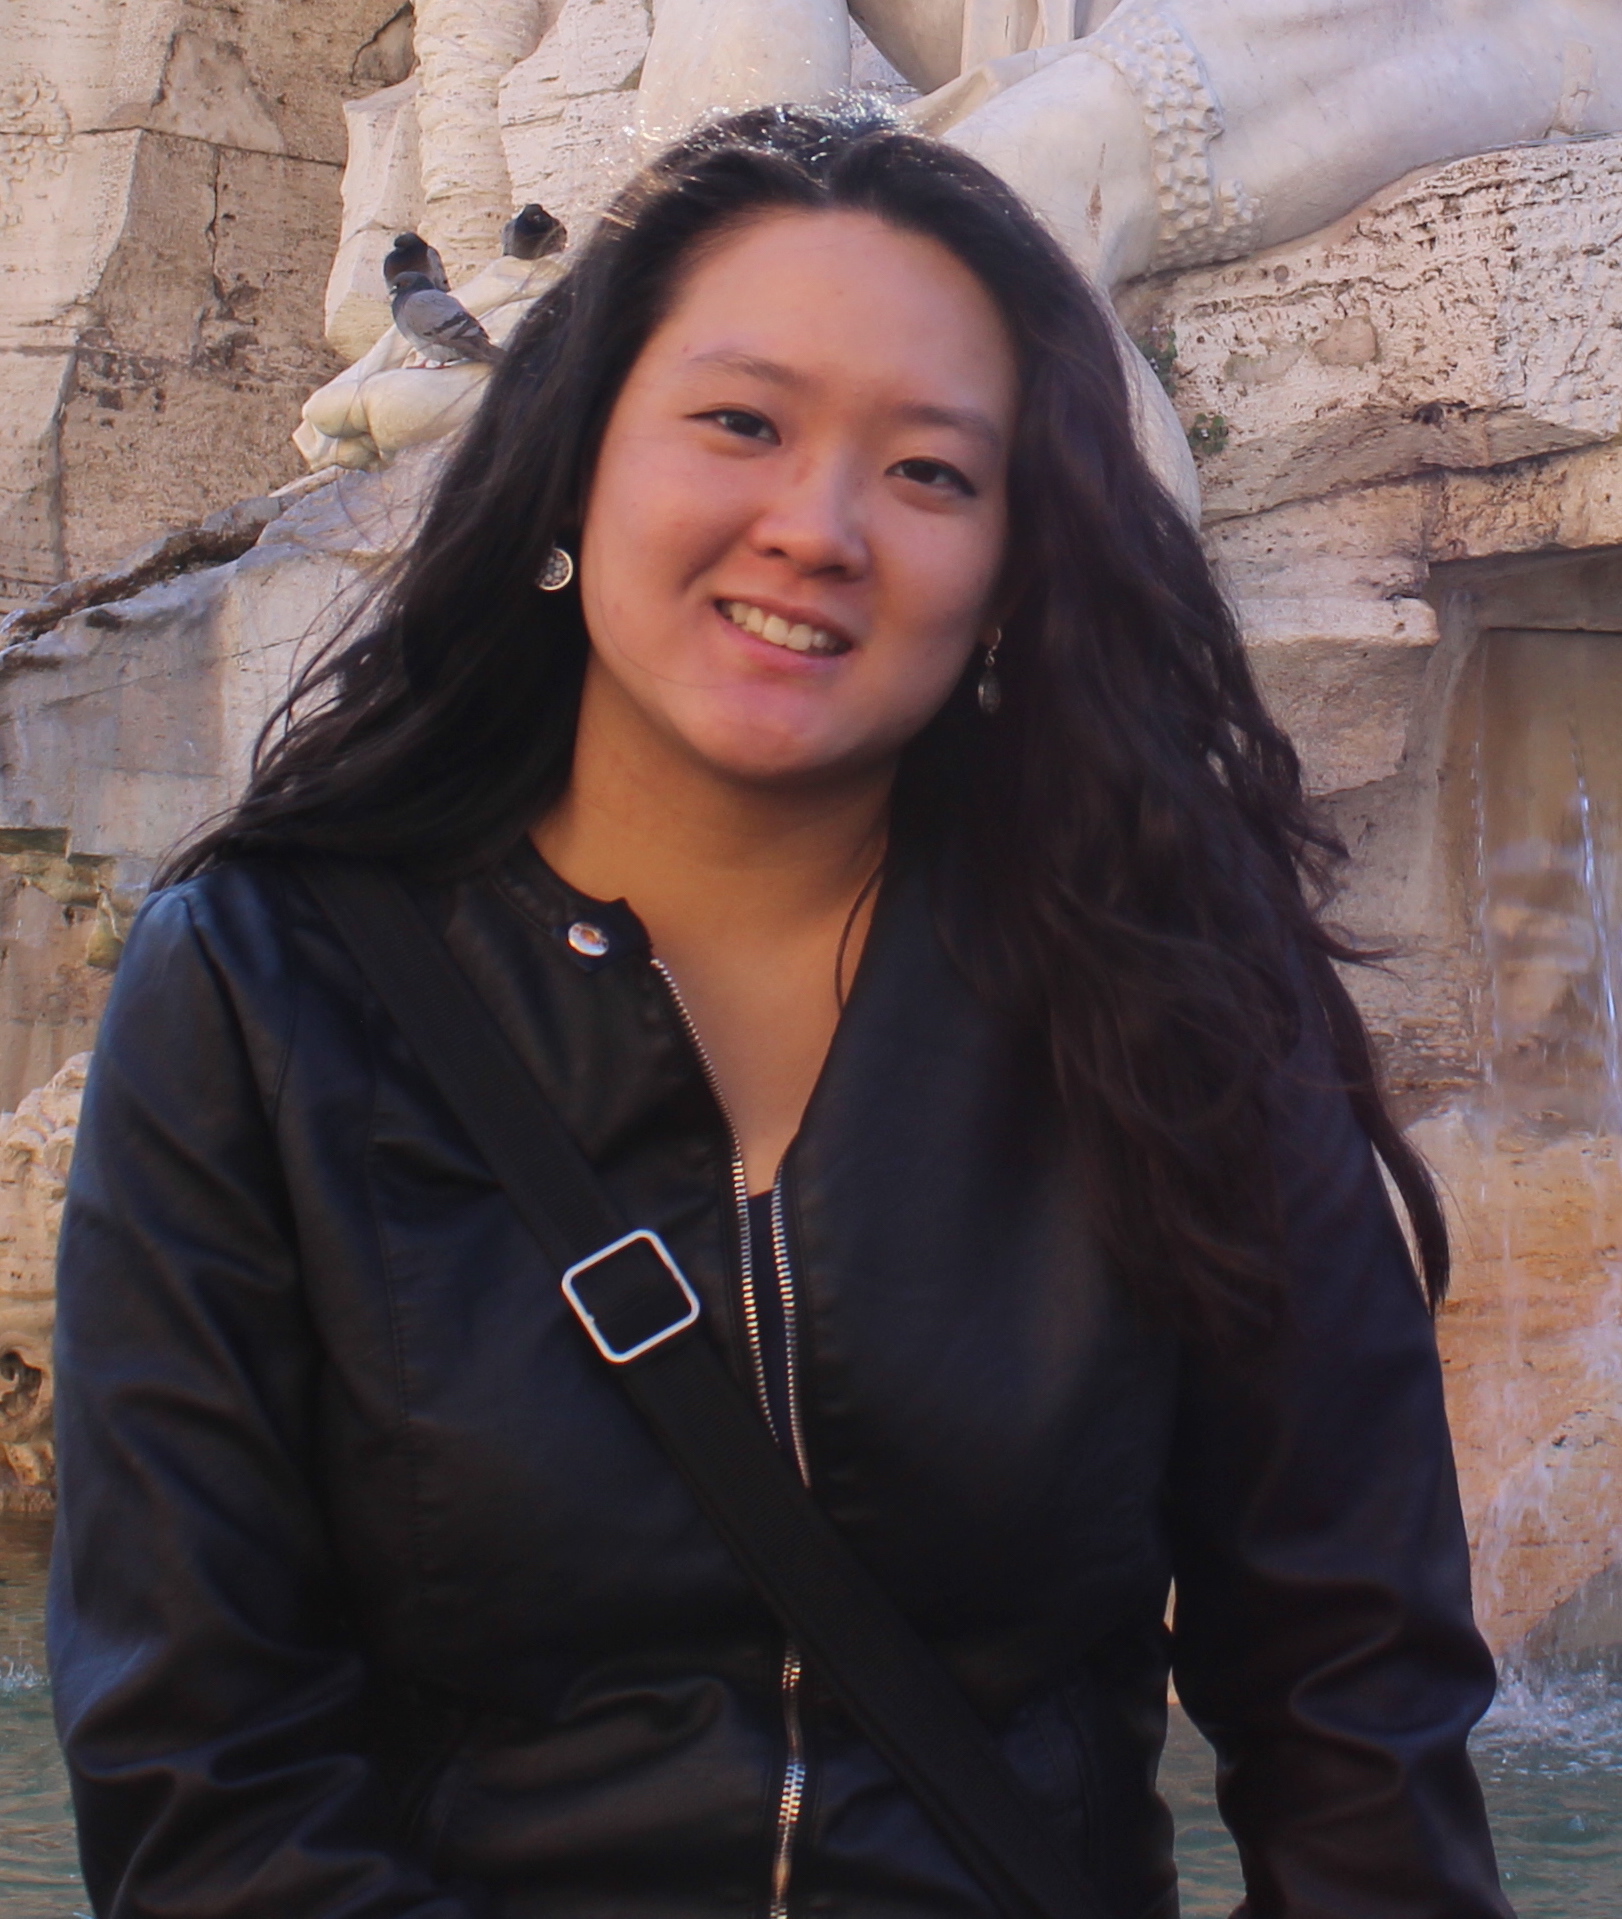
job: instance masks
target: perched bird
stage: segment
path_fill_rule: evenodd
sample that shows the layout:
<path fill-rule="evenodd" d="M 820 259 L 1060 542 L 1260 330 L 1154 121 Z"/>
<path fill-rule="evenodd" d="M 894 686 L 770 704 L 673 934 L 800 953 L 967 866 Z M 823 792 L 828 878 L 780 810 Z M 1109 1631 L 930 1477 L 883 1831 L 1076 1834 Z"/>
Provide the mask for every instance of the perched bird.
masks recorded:
<path fill-rule="evenodd" d="M 527 203 L 502 229 L 502 247 L 504 255 L 527 261 L 532 261 L 562 250 L 567 243 L 568 235 L 566 225 L 538 203 Z"/>
<path fill-rule="evenodd" d="M 396 235 L 391 249 L 383 261 L 383 272 L 386 283 L 391 292 L 402 275 L 409 273 L 425 275 L 435 289 L 448 292 L 449 286 L 441 256 L 423 237 L 411 230 Z"/>
<path fill-rule="evenodd" d="M 406 340 L 432 365 L 443 366 L 466 361 L 498 363 L 505 355 L 489 338 L 478 319 L 449 293 L 436 286 L 426 273 L 403 272 L 394 282 L 391 304 L 394 323 Z"/>

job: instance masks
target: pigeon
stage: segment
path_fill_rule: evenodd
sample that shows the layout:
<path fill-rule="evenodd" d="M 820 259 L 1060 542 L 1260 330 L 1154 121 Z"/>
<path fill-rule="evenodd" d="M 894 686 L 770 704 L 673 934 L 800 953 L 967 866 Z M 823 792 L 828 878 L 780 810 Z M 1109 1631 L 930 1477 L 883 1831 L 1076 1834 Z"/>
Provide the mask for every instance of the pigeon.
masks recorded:
<path fill-rule="evenodd" d="M 437 251 L 416 232 L 406 231 L 396 235 L 391 249 L 383 261 L 383 274 L 388 288 L 392 291 L 401 275 L 411 273 L 424 274 L 437 290 L 449 292 L 449 285 L 441 257 Z"/>
<path fill-rule="evenodd" d="M 394 282 L 391 304 L 395 327 L 429 365 L 442 366 L 468 361 L 496 364 L 506 356 L 489 338 L 478 319 L 449 293 L 435 286 L 426 272 L 401 272 Z"/>
<path fill-rule="evenodd" d="M 562 250 L 567 243 L 568 235 L 566 225 L 538 203 L 527 203 L 502 229 L 502 247 L 504 255 L 527 261 L 532 261 Z"/>

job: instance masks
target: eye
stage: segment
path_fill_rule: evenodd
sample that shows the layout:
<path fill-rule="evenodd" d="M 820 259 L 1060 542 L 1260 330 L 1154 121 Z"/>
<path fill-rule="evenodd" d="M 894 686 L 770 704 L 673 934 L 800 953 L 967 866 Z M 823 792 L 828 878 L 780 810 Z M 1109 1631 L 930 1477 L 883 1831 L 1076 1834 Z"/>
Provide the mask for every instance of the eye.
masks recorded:
<path fill-rule="evenodd" d="M 889 470 L 905 479 L 938 491 L 953 491 L 965 497 L 975 497 L 976 489 L 960 470 L 943 461 L 926 457 L 916 457 L 899 462 Z"/>
<path fill-rule="evenodd" d="M 776 443 L 778 435 L 770 422 L 758 414 L 744 408 L 717 408 L 696 417 L 715 423 L 724 431 L 737 437 L 757 440 L 766 443 Z"/>

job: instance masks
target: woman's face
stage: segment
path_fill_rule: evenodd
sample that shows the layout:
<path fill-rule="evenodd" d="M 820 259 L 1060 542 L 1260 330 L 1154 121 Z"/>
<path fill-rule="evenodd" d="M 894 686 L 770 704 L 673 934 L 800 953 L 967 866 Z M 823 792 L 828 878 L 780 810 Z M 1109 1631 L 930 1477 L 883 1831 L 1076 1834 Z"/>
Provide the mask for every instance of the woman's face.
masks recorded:
<path fill-rule="evenodd" d="M 977 278 L 939 243 L 856 212 L 761 216 L 703 255 L 632 369 L 609 420 L 587 505 L 580 554 L 582 604 L 593 647 L 587 708 L 610 706 L 731 781 L 801 782 L 887 763 L 940 707 L 988 630 L 1005 545 L 1007 464 L 1019 392 L 1013 350 L 998 312 Z"/>

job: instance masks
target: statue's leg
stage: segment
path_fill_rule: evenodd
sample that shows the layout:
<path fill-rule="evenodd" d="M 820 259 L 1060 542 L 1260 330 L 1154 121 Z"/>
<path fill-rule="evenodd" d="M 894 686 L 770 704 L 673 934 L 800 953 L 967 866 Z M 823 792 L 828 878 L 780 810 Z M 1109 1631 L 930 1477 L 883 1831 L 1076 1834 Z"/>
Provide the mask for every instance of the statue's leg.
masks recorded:
<path fill-rule="evenodd" d="M 953 79 L 959 72 L 964 39 L 965 0 L 853 0 L 851 11 L 883 55 L 920 92 L 929 93 Z"/>
<path fill-rule="evenodd" d="M 846 0 L 661 0 L 638 91 L 638 126 L 649 148 L 670 143 L 706 116 L 775 103 L 817 104 L 834 99 L 849 83 L 849 17 Z"/>
<path fill-rule="evenodd" d="M 1408 171 L 1461 155 L 1560 133 L 1622 130 L 1622 5 L 1616 0 L 1166 0 L 1126 0 L 1077 50 L 997 92 L 947 133 L 1006 177 L 1046 216 L 1080 261 L 1107 287 L 1159 267 L 1232 257 L 1314 231 Z"/>
<path fill-rule="evenodd" d="M 417 0 L 414 39 L 419 62 L 416 113 L 420 138 L 420 173 L 423 196 L 422 229 L 442 254 L 454 281 L 499 252 L 501 228 L 512 212 L 512 192 L 500 135 L 497 104 L 500 82 L 516 63 L 535 49 L 545 21 L 540 0 L 509 0 L 497 7 L 475 0 Z"/>

